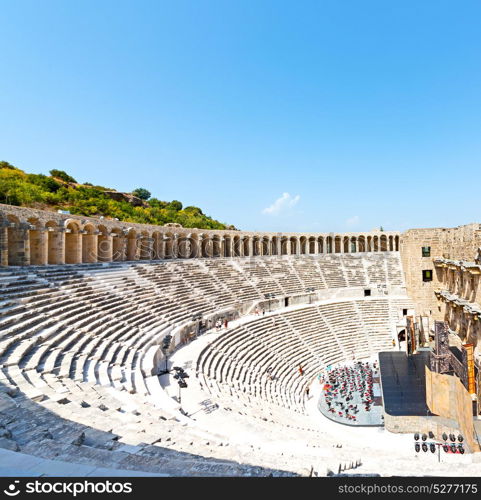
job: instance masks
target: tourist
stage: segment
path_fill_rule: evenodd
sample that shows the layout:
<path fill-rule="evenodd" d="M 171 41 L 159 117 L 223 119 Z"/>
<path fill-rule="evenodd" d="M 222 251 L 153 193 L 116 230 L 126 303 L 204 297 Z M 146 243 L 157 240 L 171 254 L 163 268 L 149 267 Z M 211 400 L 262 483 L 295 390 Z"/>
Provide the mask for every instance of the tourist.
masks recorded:
<path fill-rule="evenodd" d="M 304 372 L 303 368 L 301 364 L 299 364 L 299 366 L 298 370 L 300 375 L 302 376 L 304 373 Z"/>

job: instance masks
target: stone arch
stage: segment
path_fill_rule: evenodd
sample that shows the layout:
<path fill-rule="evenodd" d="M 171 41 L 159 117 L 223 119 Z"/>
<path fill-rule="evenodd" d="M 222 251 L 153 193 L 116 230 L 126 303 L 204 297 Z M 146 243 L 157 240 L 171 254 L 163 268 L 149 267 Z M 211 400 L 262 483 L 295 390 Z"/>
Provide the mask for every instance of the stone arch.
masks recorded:
<path fill-rule="evenodd" d="M 394 244 L 393 237 L 391 234 L 389 237 L 389 251 L 393 251 L 394 249 Z"/>
<path fill-rule="evenodd" d="M 319 255 L 324 253 L 324 238 L 321 236 L 317 238 L 317 247 Z"/>
<path fill-rule="evenodd" d="M 270 255 L 270 241 L 268 237 L 265 236 L 261 239 L 260 244 L 261 255 L 266 256 Z"/>
<path fill-rule="evenodd" d="M 307 252 L 307 239 L 305 236 L 301 236 L 299 241 L 300 245 L 300 254 L 306 254 Z"/>
<path fill-rule="evenodd" d="M 296 237 L 291 237 L 290 240 L 290 255 L 296 255 L 299 253 L 298 238 Z"/>
<path fill-rule="evenodd" d="M 339 236 L 335 236 L 334 243 L 334 253 L 341 253 L 341 242 L 342 244 L 341 237 Z"/>
<path fill-rule="evenodd" d="M 194 258 L 199 257 L 199 251 L 198 253 L 199 247 L 199 237 L 197 233 L 190 233 L 192 234 L 188 235 L 190 247 L 190 251 L 189 258 Z"/>
<path fill-rule="evenodd" d="M 44 265 L 48 263 L 47 246 L 47 233 L 45 227 L 43 227 L 38 218 L 32 217 L 28 219 L 29 229 L 29 261 L 31 265 Z"/>
<path fill-rule="evenodd" d="M 350 252 L 349 243 L 350 241 L 349 236 L 344 236 L 343 239 L 343 253 L 348 253 Z"/>
<path fill-rule="evenodd" d="M 97 262 L 98 258 L 98 250 L 97 246 L 98 232 L 95 226 L 91 223 L 86 223 L 81 232 L 81 238 L 82 258 L 82 262 L 87 263 L 92 263 Z"/>
<path fill-rule="evenodd" d="M 192 250 L 191 239 L 190 235 L 182 233 L 177 236 L 177 253 L 179 258 L 191 258 L 192 254 Z"/>
<path fill-rule="evenodd" d="M 278 255 L 278 249 L 279 239 L 277 236 L 273 236 L 271 239 L 270 248 L 270 254 L 273 255 Z"/>
<path fill-rule="evenodd" d="M 369 252 L 372 252 L 373 250 L 373 241 L 372 236 L 368 236 L 367 239 L 367 246 L 366 250 Z"/>
<path fill-rule="evenodd" d="M 82 240 L 80 230 L 80 225 L 78 221 L 74 220 L 66 220 L 64 224 L 65 230 L 65 263 L 70 264 L 77 264 L 82 262 Z"/>
<path fill-rule="evenodd" d="M 308 252 L 306 253 L 312 254 L 316 254 L 316 240 L 315 238 L 311 236 L 308 240 Z"/>
<path fill-rule="evenodd" d="M 202 241 L 202 257 L 209 258 L 209 257 L 213 257 L 213 243 L 211 237 L 208 235 L 204 235 L 204 237 Z"/>
<path fill-rule="evenodd" d="M 220 236 L 216 234 L 212 238 L 212 256 L 215 257 L 221 257 L 221 245 Z"/>
<path fill-rule="evenodd" d="M 233 243 L 231 235 L 226 235 L 224 236 L 223 249 L 223 257 L 231 257 L 232 255 L 232 245 Z"/>
<path fill-rule="evenodd" d="M 243 237 L 242 243 L 243 251 L 243 255 L 246 256 L 251 256 L 250 247 L 250 237 Z"/>
<path fill-rule="evenodd" d="M 381 235 L 380 240 L 380 250 L 383 251 L 387 251 L 388 249 L 388 245 L 387 236 L 385 235 Z"/>
<path fill-rule="evenodd" d="M 362 235 L 358 237 L 358 252 L 366 252 L 366 245 L 365 236 Z"/>
<path fill-rule="evenodd" d="M 350 252 L 352 253 L 356 253 L 357 251 L 357 238 L 354 236 L 353 235 L 350 239 Z"/>
<path fill-rule="evenodd" d="M 372 251 L 376 252 L 379 251 L 379 240 L 378 236 L 374 236 L 372 239 L 373 246 Z"/>
<path fill-rule="evenodd" d="M 333 253 L 333 239 L 331 236 L 327 236 L 329 237 L 326 237 L 326 253 L 331 254 L 329 253 Z"/>
<path fill-rule="evenodd" d="M 395 237 L 395 251 L 399 251 L 399 237 L 397 234 Z"/>
<path fill-rule="evenodd" d="M 259 240 L 258 236 L 254 236 L 252 239 L 252 256 L 258 256 L 260 251 L 259 246 Z"/>
<path fill-rule="evenodd" d="M 289 246 L 290 244 L 290 240 L 286 237 L 281 237 L 281 255 L 288 255 L 290 254 L 290 250 Z"/>
<path fill-rule="evenodd" d="M 115 228 L 111 230 L 112 244 L 112 260 L 117 262 L 118 261 L 126 261 L 126 235 L 121 228 Z"/>

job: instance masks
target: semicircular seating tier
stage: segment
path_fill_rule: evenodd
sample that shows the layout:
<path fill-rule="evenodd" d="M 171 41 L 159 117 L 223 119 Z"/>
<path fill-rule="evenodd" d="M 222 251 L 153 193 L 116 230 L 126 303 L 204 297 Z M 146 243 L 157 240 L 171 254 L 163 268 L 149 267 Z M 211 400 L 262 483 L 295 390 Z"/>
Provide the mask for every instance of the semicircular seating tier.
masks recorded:
<path fill-rule="evenodd" d="M 167 394 L 156 375 L 162 338 L 189 323 L 196 312 L 205 318 L 225 310 L 248 314 L 256 304 L 265 304 L 265 293 L 273 293 L 277 298 L 303 296 L 308 288 L 316 295 L 316 302 L 237 326 L 205 348 L 198 359 L 193 359 L 201 389 L 223 401 L 223 411 L 245 397 L 233 421 L 255 420 L 260 435 L 274 435 L 280 440 L 288 427 L 295 440 L 320 435 L 304 414 L 304 386 L 322 365 L 369 355 L 390 346 L 392 327 L 399 309 L 411 305 L 406 297 L 399 254 L 391 251 L 380 254 L 362 254 L 268 257 L 249 259 L 204 259 L 12 268 L 0 269 L 0 424 L 24 453 L 85 464 L 91 456 L 91 463 L 114 468 L 186 475 L 253 475 L 298 473 L 306 462 L 306 455 L 285 457 L 277 450 L 246 449 L 241 443 L 229 448 L 229 433 L 223 434 L 220 429 L 203 428 L 195 418 L 188 418 L 179 411 L 179 405 Z M 262 373 L 272 366 L 277 376 L 268 384 Z M 297 364 L 302 364 L 306 373 L 305 380 L 296 376 Z M 376 296 L 363 298 L 363 289 L 376 289 Z M 239 457 L 248 452 L 250 463 L 240 464 Z M 191 465 L 181 467 L 180 461 Z"/>

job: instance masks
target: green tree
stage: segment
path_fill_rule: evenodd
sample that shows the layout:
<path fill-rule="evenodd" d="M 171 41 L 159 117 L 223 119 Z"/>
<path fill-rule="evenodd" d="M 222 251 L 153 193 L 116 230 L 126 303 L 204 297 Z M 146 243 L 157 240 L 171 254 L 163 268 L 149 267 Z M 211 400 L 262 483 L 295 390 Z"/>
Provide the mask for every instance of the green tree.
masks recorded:
<path fill-rule="evenodd" d="M 0 169 L 7 169 L 14 170 L 18 170 L 17 168 L 12 165 L 8 162 L 4 161 L 0 161 Z"/>
<path fill-rule="evenodd" d="M 133 195 L 143 200 L 147 201 L 151 196 L 151 194 L 147 189 L 143 188 L 138 188 L 133 191 L 132 192 Z"/>
<path fill-rule="evenodd" d="M 55 169 L 53 169 L 49 172 L 51 176 L 59 179 L 69 183 L 77 183 L 77 181 L 71 176 L 64 171 L 59 170 Z"/>
<path fill-rule="evenodd" d="M 90 216 L 102 216 L 114 218 L 127 222 L 147 223 L 155 225 L 163 225 L 170 222 L 178 223 L 187 228 L 195 227 L 201 229 L 225 229 L 226 225 L 204 214 L 200 208 L 193 206 L 187 206 L 184 210 L 182 203 L 176 199 L 170 202 L 152 198 L 143 206 L 135 207 L 126 200 L 116 201 L 104 193 L 110 189 L 88 183 L 81 185 L 74 183 L 75 179 L 64 172 L 56 170 L 51 171 L 52 177 L 41 174 L 28 174 L 6 162 L 0 162 L 0 203 L 22 206 L 33 206 L 37 208 L 45 208 L 69 210 L 74 214 Z"/>
<path fill-rule="evenodd" d="M 177 212 L 181 210 L 183 206 L 181 202 L 177 200 L 173 200 L 168 204 L 167 209 Z"/>

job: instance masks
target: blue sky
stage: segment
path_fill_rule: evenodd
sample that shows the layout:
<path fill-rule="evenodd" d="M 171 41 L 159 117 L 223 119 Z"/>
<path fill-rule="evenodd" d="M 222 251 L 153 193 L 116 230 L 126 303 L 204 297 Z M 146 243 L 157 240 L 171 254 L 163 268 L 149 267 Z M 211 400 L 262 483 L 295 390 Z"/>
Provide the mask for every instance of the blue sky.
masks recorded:
<path fill-rule="evenodd" d="M 0 0 L 1 43 L 0 58 L 0 158 L 30 172 L 46 173 L 53 168 L 65 170 L 78 179 L 126 191 L 142 186 L 148 188 L 156 197 L 202 207 L 207 214 L 246 230 L 299 231 L 366 231 L 381 225 L 387 230 L 402 230 L 412 227 L 453 226 L 480 220 L 479 181 L 481 150 L 481 1 L 388 1 L 329 0 L 287 2 L 255 0 L 193 1 L 41 1 Z"/>

